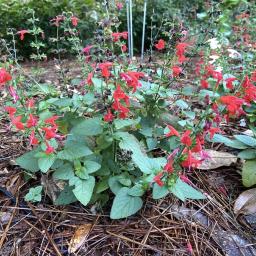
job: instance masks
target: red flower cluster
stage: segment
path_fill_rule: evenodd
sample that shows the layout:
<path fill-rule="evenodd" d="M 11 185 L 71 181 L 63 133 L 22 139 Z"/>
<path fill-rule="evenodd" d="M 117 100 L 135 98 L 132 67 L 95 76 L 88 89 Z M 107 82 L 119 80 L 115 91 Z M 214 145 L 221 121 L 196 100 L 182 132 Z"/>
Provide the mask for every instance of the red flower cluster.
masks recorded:
<path fill-rule="evenodd" d="M 7 69 L 1 68 L 0 69 L 0 86 L 4 85 L 13 78 L 11 76 L 6 70 Z"/>
<path fill-rule="evenodd" d="M 120 77 L 126 81 L 126 82 L 129 87 L 133 87 L 133 92 L 132 90 L 133 94 L 135 91 L 136 93 L 137 87 L 141 86 L 141 83 L 139 81 L 140 78 L 144 77 L 144 73 L 140 72 L 130 71 L 125 72 L 127 73 L 120 73 Z"/>
<path fill-rule="evenodd" d="M 21 30 L 16 33 L 19 35 L 20 35 L 20 40 L 23 41 L 24 39 L 25 34 L 29 33 L 29 31 L 27 30 Z"/>
<path fill-rule="evenodd" d="M 155 44 L 156 49 L 159 50 L 163 50 L 165 47 L 165 41 L 162 39 L 161 38 L 158 42 L 158 43 Z"/>
<path fill-rule="evenodd" d="M 102 76 L 106 78 L 109 78 L 110 77 L 110 73 L 109 68 L 113 65 L 112 62 L 104 62 L 106 63 L 101 63 L 100 62 L 99 67 L 101 70 Z"/>
<path fill-rule="evenodd" d="M 120 38 L 122 38 L 126 40 L 127 40 L 128 36 L 128 32 L 115 32 L 117 33 L 112 33 L 113 41 L 115 42 L 119 41 Z"/>
<path fill-rule="evenodd" d="M 72 25 L 76 27 L 78 24 L 79 19 L 75 16 L 72 16 L 71 19 Z"/>
<path fill-rule="evenodd" d="M 127 118 L 129 111 L 128 107 L 130 106 L 129 96 L 125 94 L 120 85 L 117 85 L 117 87 L 113 94 L 114 102 L 112 105 L 112 108 L 117 111 L 119 112 L 119 118 L 123 119 Z M 126 106 L 125 106 L 121 104 L 121 100 L 124 101 L 124 102 Z"/>
<path fill-rule="evenodd" d="M 239 116 L 244 113 L 242 106 L 246 103 L 244 99 L 241 99 L 235 96 L 229 95 L 225 96 L 221 96 L 220 98 L 220 102 L 227 107 L 229 117 L 230 116 Z"/>
<path fill-rule="evenodd" d="M 190 45 L 187 43 L 178 43 L 176 46 L 176 54 L 178 57 L 178 61 L 181 63 L 185 62 L 188 59 L 185 56 L 186 48 Z"/>
<path fill-rule="evenodd" d="M 173 66 L 172 69 L 173 76 L 174 78 L 179 76 L 181 74 L 182 70 L 182 68 L 178 66 Z"/>

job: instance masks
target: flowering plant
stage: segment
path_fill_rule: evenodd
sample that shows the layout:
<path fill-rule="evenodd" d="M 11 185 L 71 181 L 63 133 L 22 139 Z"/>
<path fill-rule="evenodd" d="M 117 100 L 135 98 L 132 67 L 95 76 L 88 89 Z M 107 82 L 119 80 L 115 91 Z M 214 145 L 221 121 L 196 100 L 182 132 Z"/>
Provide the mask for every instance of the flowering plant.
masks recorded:
<path fill-rule="evenodd" d="M 245 115 L 245 108 L 251 106 L 256 99 L 255 71 L 235 77 L 231 77 L 218 68 L 218 62 L 210 62 L 211 49 L 201 52 L 191 68 L 196 76 L 190 85 L 182 85 L 184 73 L 191 59 L 188 54 L 202 43 L 194 43 L 185 33 L 173 50 L 168 42 L 161 39 L 154 43 L 157 51 L 166 51 L 166 58 L 163 64 L 150 65 L 143 67 L 132 62 L 127 58 L 126 51 L 127 32 L 112 32 L 111 22 L 102 23 L 102 35 L 96 35 L 96 41 L 84 47 L 78 46 L 80 42 L 76 28 L 79 21 L 74 15 L 56 17 L 53 21 L 56 26 L 64 25 L 67 39 L 77 53 L 82 67 L 82 78 L 74 83 L 75 89 L 71 96 L 66 90 L 58 90 L 49 84 L 31 83 L 28 91 L 22 89 L 27 80 L 10 64 L 0 69 L 0 86 L 9 92 L 10 100 L 6 105 L 5 110 L 11 122 L 10 128 L 19 131 L 27 140 L 27 145 L 31 150 L 17 159 L 17 164 L 30 173 L 46 173 L 56 181 L 62 180 L 64 185 L 54 203 L 58 205 L 78 201 L 84 205 L 96 202 L 106 203 L 113 193 L 114 197 L 110 215 L 112 219 L 124 218 L 137 212 L 143 205 L 142 196 L 151 189 L 153 199 L 159 199 L 171 193 L 183 201 L 187 199 L 205 199 L 206 195 L 199 191 L 186 174 L 199 167 L 201 163 L 209 157 L 205 151 L 205 142 L 216 139 L 216 134 L 223 133 L 220 124 Z M 219 48 L 219 54 L 227 50 Z"/>

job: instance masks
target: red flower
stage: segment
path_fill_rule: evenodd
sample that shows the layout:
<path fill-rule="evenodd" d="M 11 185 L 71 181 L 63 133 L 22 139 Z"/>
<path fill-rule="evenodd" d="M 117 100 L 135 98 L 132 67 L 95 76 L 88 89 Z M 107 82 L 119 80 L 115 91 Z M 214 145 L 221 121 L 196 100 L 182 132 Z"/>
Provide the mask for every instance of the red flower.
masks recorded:
<path fill-rule="evenodd" d="M 120 100 L 124 100 L 127 106 L 131 105 L 130 104 L 129 100 L 129 96 L 125 94 L 120 85 L 117 85 L 117 87 L 113 94 L 113 97 L 115 101 L 119 102 Z"/>
<path fill-rule="evenodd" d="M 7 111 L 9 115 L 10 118 L 12 118 L 16 112 L 17 111 L 15 107 L 7 106 L 5 107 L 5 111 Z"/>
<path fill-rule="evenodd" d="M 235 115 L 237 114 L 239 116 L 244 113 L 242 107 L 245 103 L 245 100 L 243 99 L 241 99 L 235 96 L 229 95 L 225 96 L 221 96 L 220 98 L 220 102 L 225 105 L 226 105 L 227 109 L 229 113 L 229 115 Z"/>
<path fill-rule="evenodd" d="M 214 137 L 215 133 L 219 133 L 223 132 L 219 129 L 221 128 L 215 127 L 211 127 L 208 131 L 210 135 L 210 139 L 212 139 Z"/>
<path fill-rule="evenodd" d="M 9 89 L 9 92 L 12 97 L 14 102 L 16 103 L 18 101 L 19 97 L 14 87 L 13 86 L 9 86 L 8 91 Z"/>
<path fill-rule="evenodd" d="M 53 20 L 53 24 L 58 27 L 61 20 L 62 21 L 66 18 L 62 15 L 57 15 L 59 16 L 55 16 L 57 17 L 51 20 L 52 22 Z"/>
<path fill-rule="evenodd" d="M 35 136 L 35 131 L 32 131 L 29 138 L 30 143 L 28 144 L 33 145 L 38 145 L 39 141 L 38 140 Z"/>
<path fill-rule="evenodd" d="M 54 148 L 52 146 L 51 147 L 47 141 L 46 143 L 46 147 L 47 145 L 45 152 L 47 155 L 53 153 L 54 152 Z"/>
<path fill-rule="evenodd" d="M 121 47 L 121 50 L 123 53 L 127 51 L 127 47 L 124 43 Z"/>
<path fill-rule="evenodd" d="M 0 86 L 5 85 L 5 83 L 11 80 L 12 78 L 10 74 L 5 70 L 7 69 L 1 68 L 0 69 Z"/>
<path fill-rule="evenodd" d="M 180 179 L 184 182 L 188 184 L 191 184 L 192 183 L 187 176 L 181 174 L 180 176 L 179 174 Z"/>
<path fill-rule="evenodd" d="M 173 163 L 172 159 L 170 159 L 164 167 L 164 171 L 168 172 L 169 173 L 173 173 L 174 172 Z"/>
<path fill-rule="evenodd" d="M 35 100 L 33 99 L 29 99 L 26 104 L 27 108 L 29 108 L 29 109 L 34 107 L 35 103 Z"/>
<path fill-rule="evenodd" d="M 177 77 L 181 74 L 182 70 L 182 68 L 178 66 L 174 66 L 172 67 L 173 77 Z"/>
<path fill-rule="evenodd" d="M 104 115 L 104 121 L 108 122 L 112 122 L 114 118 L 114 115 L 112 114 L 110 109 L 108 109 L 107 114 Z"/>
<path fill-rule="evenodd" d="M 85 48 L 83 48 L 82 52 L 87 55 L 91 54 L 90 53 L 90 51 L 93 46 L 91 45 L 86 46 Z"/>
<path fill-rule="evenodd" d="M 181 143 L 189 147 L 192 145 L 192 139 L 190 137 L 191 132 L 192 131 L 188 130 L 182 135 L 181 139 Z"/>
<path fill-rule="evenodd" d="M 193 152 L 198 153 L 196 152 L 201 152 L 202 150 L 202 145 L 201 141 L 199 137 L 196 137 L 196 145 L 190 150 Z"/>
<path fill-rule="evenodd" d="M 78 21 L 79 19 L 77 17 L 73 16 L 71 18 L 72 25 L 76 27 L 78 25 Z"/>
<path fill-rule="evenodd" d="M 20 35 L 20 40 L 24 40 L 25 33 L 26 34 L 30 32 L 27 30 L 21 30 L 16 33 Z"/>
<path fill-rule="evenodd" d="M 252 72 L 251 75 L 251 80 L 254 82 L 256 82 L 256 70 Z"/>
<path fill-rule="evenodd" d="M 144 77 L 144 73 L 141 72 L 129 71 L 125 73 L 120 73 L 120 77 L 125 80 L 128 86 L 133 87 L 133 92 L 132 90 L 133 94 L 135 91 L 136 93 L 137 87 L 141 86 L 141 83 L 139 81 L 140 78 Z"/>
<path fill-rule="evenodd" d="M 166 134 L 165 133 L 165 137 L 167 137 L 167 138 L 171 136 L 180 136 L 178 131 L 173 127 L 171 125 L 167 125 L 167 126 L 170 131 Z"/>
<path fill-rule="evenodd" d="M 205 80 L 201 80 L 201 86 L 204 90 L 205 89 L 209 88 L 209 83 Z"/>
<path fill-rule="evenodd" d="M 125 39 L 126 41 L 128 37 L 128 32 L 115 32 L 117 33 L 112 33 L 113 41 L 116 42 L 121 38 Z"/>
<path fill-rule="evenodd" d="M 187 156 L 186 160 L 185 160 L 181 163 L 182 167 L 187 168 L 197 168 L 198 166 L 199 165 L 200 165 L 202 161 L 197 159 L 193 157 L 191 150 L 189 150 Z"/>
<path fill-rule="evenodd" d="M 226 83 L 226 87 L 231 90 L 233 89 L 233 81 L 238 80 L 234 77 L 229 77 L 231 78 L 227 78 L 225 81 Z"/>
<path fill-rule="evenodd" d="M 159 174 L 155 176 L 153 180 L 161 187 L 164 186 L 164 183 L 161 179 L 163 175 L 162 171 L 160 174 L 159 172 Z"/>
<path fill-rule="evenodd" d="M 47 124 L 48 124 L 52 125 L 54 129 L 57 129 L 57 124 L 55 122 L 59 117 L 55 115 L 47 119 L 45 119 L 44 123 Z"/>
<path fill-rule="evenodd" d="M 163 50 L 165 47 L 165 41 L 162 39 L 161 38 L 158 42 L 158 43 L 155 44 L 156 49 L 159 50 Z"/>
<path fill-rule="evenodd" d="M 92 77 L 93 79 L 93 74 L 91 71 L 88 75 L 86 81 L 88 86 L 89 85 L 93 85 Z"/>
<path fill-rule="evenodd" d="M 21 121 L 22 117 L 20 114 L 20 116 L 14 117 L 11 119 L 12 124 L 19 130 L 24 130 L 24 125 Z"/>
<path fill-rule="evenodd" d="M 116 6 L 119 12 L 123 7 L 123 4 L 120 2 L 119 1 L 116 5 Z"/>
<path fill-rule="evenodd" d="M 101 69 L 102 75 L 103 77 L 107 78 L 111 77 L 110 76 L 109 68 L 113 65 L 112 64 L 111 62 L 107 62 L 99 64 L 99 68 Z"/>
<path fill-rule="evenodd" d="M 36 117 L 35 117 L 31 114 L 29 114 L 29 119 L 27 121 L 27 128 L 35 127 L 37 125 L 38 121 Z"/>
<path fill-rule="evenodd" d="M 176 54 L 178 57 L 179 62 L 182 63 L 188 59 L 184 56 L 187 46 L 189 46 L 189 44 L 185 43 L 178 43 L 176 46 Z"/>
<path fill-rule="evenodd" d="M 50 127 L 43 127 L 42 130 L 45 131 L 45 139 L 48 140 L 49 140 L 56 137 L 57 136 L 56 131 L 56 129 L 52 127 L 48 128 Z"/>

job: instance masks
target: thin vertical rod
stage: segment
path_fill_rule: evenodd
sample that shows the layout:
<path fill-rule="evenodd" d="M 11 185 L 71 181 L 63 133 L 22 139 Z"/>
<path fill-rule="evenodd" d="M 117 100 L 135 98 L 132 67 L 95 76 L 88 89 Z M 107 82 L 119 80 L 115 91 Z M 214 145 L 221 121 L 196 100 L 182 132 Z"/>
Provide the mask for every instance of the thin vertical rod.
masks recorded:
<path fill-rule="evenodd" d="M 127 16 L 127 22 L 128 38 L 128 48 L 129 56 L 131 59 L 131 47 L 130 32 L 130 21 L 129 6 L 129 2 L 131 1 L 127 0 L 126 0 L 126 4 Z"/>
<path fill-rule="evenodd" d="M 145 36 L 145 30 L 146 20 L 147 4 L 147 0 L 145 0 L 144 3 L 144 10 L 143 25 L 143 29 L 142 38 L 141 53 L 141 60 L 143 60 L 144 56 L 144 52 Z"/>
<path fill-rule="evenodd" d="M 133 24 L 132 9 L 132 0 L 129 1 L 130 5 L 130 39 L 131 53 L 130 57 L 133 58 Z"/>

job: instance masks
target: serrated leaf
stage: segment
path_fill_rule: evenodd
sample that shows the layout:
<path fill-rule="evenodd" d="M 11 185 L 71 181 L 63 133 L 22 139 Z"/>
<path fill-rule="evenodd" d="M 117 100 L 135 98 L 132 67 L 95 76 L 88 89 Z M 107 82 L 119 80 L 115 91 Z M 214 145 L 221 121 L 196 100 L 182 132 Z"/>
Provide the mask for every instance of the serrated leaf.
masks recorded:
<path fill-rule="evenodd" d="M 243 164 L 242 171 L 242 177 L 243 185 L 247 187 L 250 187 L 256 184 L 256 159 L 252 160 L 248 160 Z"/>
<path fill-rule="evenodd" d="M 183 201 L 184 201 L 187 199 L 205 199 L 206 197 L 199 191 L 195 189 L 191 186 L 179 179 L 178 178 L 174 186 L 170 188 L 170 191 L 176 196 Z"/>
<path fill-rule="evenodd" d="M 31 151 L 26 153 L 16 159 L 16 163 L 22 168 L 26 170 L 31 172 L 35 172 L 39 171 L 38 160 L 34 155 L 39 151 L 37 150 L 33 150 Z"/>
<path fill-rule="evenodd" d="M 101 124 L 101 119 L 97 117 L 95 118 L 90 118 L 86 119 L 79 123 L 76 126 L 75 125 L 71 131 L 71 134 L 73 134 L 77 136 L 94 136 L 102 133 L 103 130 Z"/>
<path fill-rule="evenodd" d="M 55 159 L 56 161 L 56 155 L 54 154 L 52 154 L 45 157 L 41 158 L 38 159 L 38 165 L 40 169 L 43 173 L 46 173 L 54 163 Z"/>
<path fill-rule="evenodd" d="M 160 199 L 164 197 L 170 192 L 166 186 L 162 186 L 162 187 L 155 183 L 154 182 L 153 189 L 153 193 L 152 195 L 153 199 Z"/>
<path fill-rule="evenodd" d="M 87 180 L 83 180 L 79 179 L 75 184 L 75 188 L 72 190 L 75 196 L 78 200 L 80 202 L 85 206 L 88 204 L 92 196 L 93 191 L 95 184 L 95 178 L 92 176 L 90 176 Z"/>
<path fill-rule="evenodd" d="M 129 188 L 121 188 L 114 199 L 113 204 L 111 209 L 110 218 L 113 219 L 118 219 L 125 218 L 134 214 L 142 208 L 143 202 L 141 198 L 139 197 L 135 197 L 128 194 L 129 190 Z"/>

